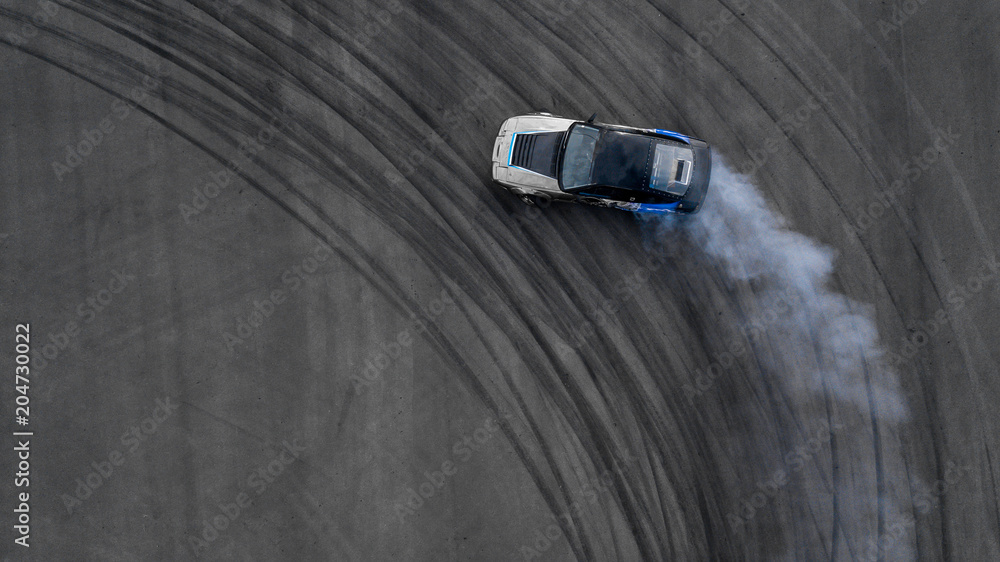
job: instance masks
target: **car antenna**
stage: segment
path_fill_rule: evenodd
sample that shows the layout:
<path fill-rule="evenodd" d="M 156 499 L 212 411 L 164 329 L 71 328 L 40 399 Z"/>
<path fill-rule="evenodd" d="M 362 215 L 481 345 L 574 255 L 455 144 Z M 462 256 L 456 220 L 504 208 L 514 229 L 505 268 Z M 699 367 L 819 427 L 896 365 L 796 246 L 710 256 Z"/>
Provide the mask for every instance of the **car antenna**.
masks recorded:
<path fill-rule="evenodd" d="M 593 113 L 587 121 L 587 123 L 593 123 L 597 116 L 597 112 Z"/>

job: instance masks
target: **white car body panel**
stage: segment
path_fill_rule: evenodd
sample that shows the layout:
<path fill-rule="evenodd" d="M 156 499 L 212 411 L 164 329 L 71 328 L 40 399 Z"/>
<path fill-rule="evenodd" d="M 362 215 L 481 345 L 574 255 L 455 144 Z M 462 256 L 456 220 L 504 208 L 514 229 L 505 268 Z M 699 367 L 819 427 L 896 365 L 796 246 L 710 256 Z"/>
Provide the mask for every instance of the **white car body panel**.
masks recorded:
<path fill-rule="evenodd" d="M 516 134 L 536 132 L 559 132 L 568 130 L 575 120 L 542 114 L 513 117 L 505 121 L 501 127 L 493 151 L 493 179 L 518 194 L 529 194 L 541 191 L 557 198 L 566 198 L 567 194 L 560 190 L 557 180 L 529 170 L 509 165 L 511 148 Z"/>

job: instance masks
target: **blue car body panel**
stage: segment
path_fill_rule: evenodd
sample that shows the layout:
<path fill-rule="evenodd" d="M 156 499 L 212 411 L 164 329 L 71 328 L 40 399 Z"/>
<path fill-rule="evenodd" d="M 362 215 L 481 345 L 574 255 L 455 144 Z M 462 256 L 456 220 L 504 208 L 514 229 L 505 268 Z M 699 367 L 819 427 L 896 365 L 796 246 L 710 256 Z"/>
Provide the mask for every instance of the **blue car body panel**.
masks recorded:
<path fill-rule="evenodd" d="M 653 213 L 658 213 L 662 214 L 675 213 L 680 203 L 679 201 L 674 203 L 664 204 L 640 204 L 638 209 L 634 212 Z"/>
<path fill-rule="evenodd" d="M 685 135 L 675 132 L 667 130 L 661 129 L 654 129 L 655 133 L 686 143 L 690 143 L 691 138 Z"/>

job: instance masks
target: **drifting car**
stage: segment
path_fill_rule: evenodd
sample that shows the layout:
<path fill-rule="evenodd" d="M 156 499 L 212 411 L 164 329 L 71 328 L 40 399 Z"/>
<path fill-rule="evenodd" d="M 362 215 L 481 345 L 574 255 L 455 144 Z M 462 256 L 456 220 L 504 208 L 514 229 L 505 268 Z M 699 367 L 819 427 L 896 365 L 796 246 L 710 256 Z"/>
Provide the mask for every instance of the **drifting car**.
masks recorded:
<path fill-rule="evenodd" d="M 638 212 L 661 213 L 694 213 L 698 211 L 707 193 L 711 173 L 711 149 L 705 141 L 663 129 L 645 129 L 594 122 L 596 114 L 586 121 L 577 121 L 542 112 L 508 118 L 501 126 L 492 153 L 492 179 L 530 205 L 544 206 L 553 201 L 577 202 Z"/>

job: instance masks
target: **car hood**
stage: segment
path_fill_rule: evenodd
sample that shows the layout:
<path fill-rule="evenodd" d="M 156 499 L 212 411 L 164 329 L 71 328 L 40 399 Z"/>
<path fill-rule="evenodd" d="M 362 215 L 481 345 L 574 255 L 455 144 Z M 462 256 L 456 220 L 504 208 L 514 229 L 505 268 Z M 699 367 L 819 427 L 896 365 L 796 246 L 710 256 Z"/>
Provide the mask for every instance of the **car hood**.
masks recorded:
<path fill-rule="evenodd" d="M 546 115 L 525 115 L 511 118 L 505 121 L 501 127 L 494 146 L 493 157 L 493 178 L 510 186 L 559 191 L 555 167 L 559 147 L 565 133 L 575 120 Z"/>

